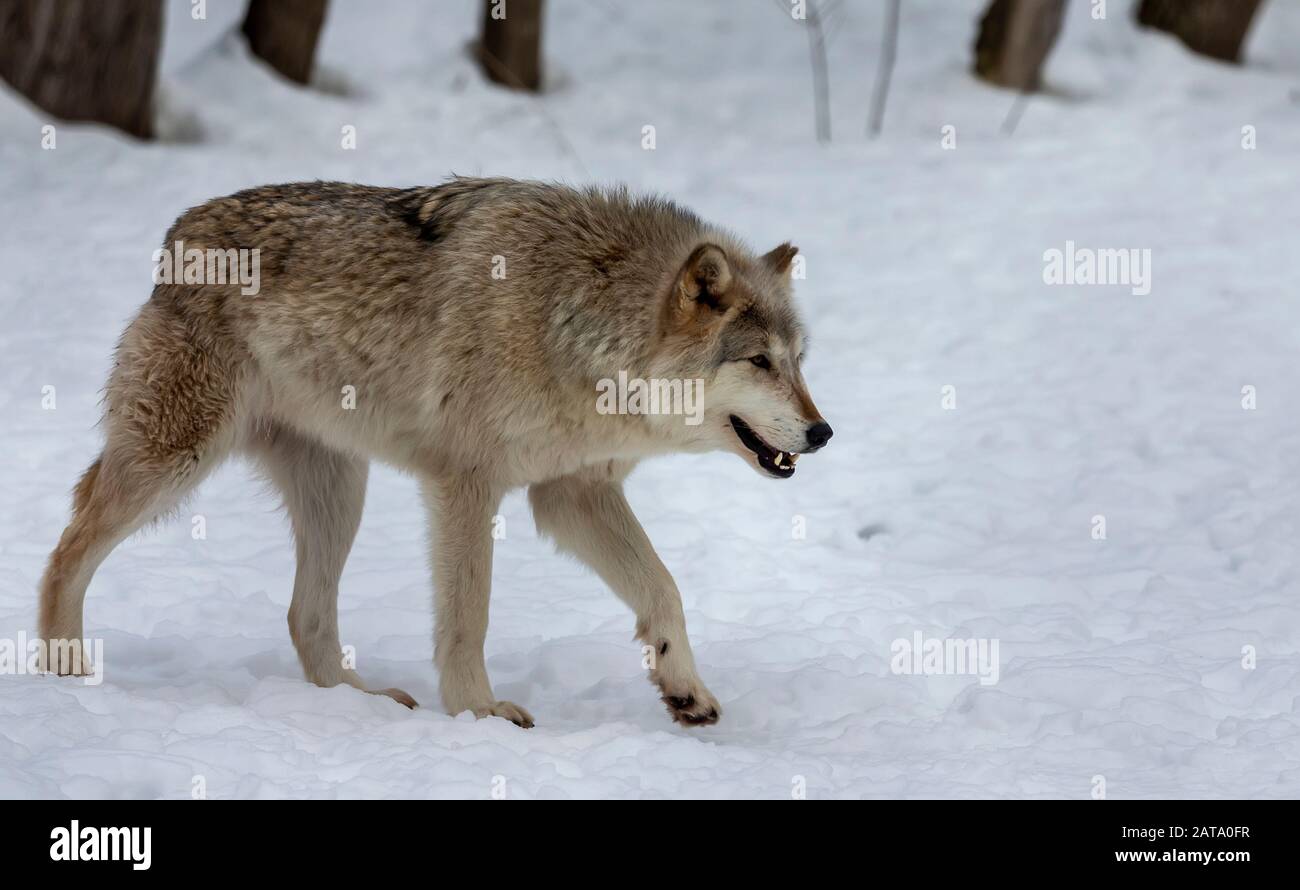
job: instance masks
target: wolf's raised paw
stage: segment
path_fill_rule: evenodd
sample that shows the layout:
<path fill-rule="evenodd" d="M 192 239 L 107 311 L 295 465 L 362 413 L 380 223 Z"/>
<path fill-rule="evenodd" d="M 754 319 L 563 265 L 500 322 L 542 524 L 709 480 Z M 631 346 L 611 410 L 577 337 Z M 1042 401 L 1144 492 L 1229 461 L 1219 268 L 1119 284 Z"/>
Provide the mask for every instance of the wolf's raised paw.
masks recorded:
<path fill-rule="evenodd" d="M 675 722 L 690 727 L 716 724 L 721 714 L 721 709 L 717 701 L 706 691 L 698 695 L 690 692 L 680 695 L 672 695 L 665 690 L 662 699 L 667 706 L 670 714 Z"/>
<path fill-rule="evenodd" d="M 533 718 L 529 712 L 520 706 L 508 701 L 497 701 L 485 708 L 474 709 L 475 716 L 479 719 L 490 716 L 502 717 L 509 720 L 516 725 L 526 729 L 533 728 L 535 724 Z"/>
<path fill-rule="evenodd" d="M 387 688 L 379 690 L 371 690 L 371 694 L 381 695 L 389 697 L 401 704 L 410 709 L 414 709 L 418 708 L 418 702 L 411 696 L 403 690 L 396 688 Z"/>

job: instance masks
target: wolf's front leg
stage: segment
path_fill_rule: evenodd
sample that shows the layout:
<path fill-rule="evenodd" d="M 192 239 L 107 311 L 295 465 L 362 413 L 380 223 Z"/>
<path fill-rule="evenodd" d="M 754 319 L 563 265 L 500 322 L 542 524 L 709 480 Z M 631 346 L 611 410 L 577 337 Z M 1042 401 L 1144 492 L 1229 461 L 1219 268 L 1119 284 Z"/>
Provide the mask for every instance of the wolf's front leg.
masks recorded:
<path fill-rule="evenodd" d="M 493 542 L 490 525 L 501 496 L 492 486 L 469 475 L 458 478 L 425 479 L 422 486 L 431 514 L 435 595 L 435 659 L 440 675 L 440 692 L 445 710 L 454 715 L 469 709 L 478 717 L 496 716 L 505 718 L 526 729 L 534 726 L 532 717 L 523 707 L 495 698 L 486 672 L 483 650 L 488 622 Z"/>
<path fill-rule="evenodd" d="M 651 681 L 657 684 L 674 721 L 692 726 L 716 723 L 722 708 L 699 678 L 687 634 L 679 591 L 665 566 L 661 562 L 623 495 L 621 479 L 592 476 L 567 476 L 530 487 L 529 496 L 538 528 L 555 540 L 557 547 L 578 557 L 594 570 L 636 614 L 636 636 L 645 643 Z"/>

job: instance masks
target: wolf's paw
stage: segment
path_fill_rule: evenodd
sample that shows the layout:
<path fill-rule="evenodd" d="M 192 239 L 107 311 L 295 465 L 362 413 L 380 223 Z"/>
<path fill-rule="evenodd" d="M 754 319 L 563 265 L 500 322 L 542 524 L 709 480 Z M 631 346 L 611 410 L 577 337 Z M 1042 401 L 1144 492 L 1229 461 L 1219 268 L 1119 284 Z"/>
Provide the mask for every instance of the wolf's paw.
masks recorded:
<path fill-rule="evenodd" d="M 86 677 L 95 675 L 94 666 L 87 655 L 81 654 L 79 650 L 75 652 L 53 652 L 47 651 L 47 647 L 41 646 L 37 651 L 36 672 L 43 674 L 55 674 L 60 676 Z"/>
<path fill-rule="evenodd" d="M 396 688 L 388 688 L 379 690 L 366 690 L 372 694 L 387 696 L 410 709 L 416 709 L 419 703 L 411 696 L 403 690 Z"/>
<path fill-rule="evenodd" d="M 676 723 L 690 727 L 717 724 L 722 709 L 714 696 L 701 685 L 692 690 L 687 689 L 672 693 L 666 686 L 661 686 L 663 702 L 667 705 L 670 715 Z"/>
<path fill-rule="evenodd" d="M 643 640 L 657 639 L 654 648 L 656 656 L 650 663 L 649 679 L 657 686 L 672 719 L 680 725 L 691 727 L 716 724 L 721 714 L 721 708 L 717 700 L 698 677 L 687 645 L 670 646 L 669 640 L 639 632 L 638 637 Z"/>
<path fill-rule="evenodd" d="M 509 701 L 497 701 L 486 707 L 474 709 L 474 714 L 478 718 L 493 716 L 507 719 L 519 727 L 527 729 L 534 727 L 534 721 L 530 713 L 523 708 Z"/>
<path fill-rule="evenodd" d="M 63 665 L 57 665 L 57 669 L 53 669 L 47 664 L 41 663 L 37 665 L 37 673 L 56 675 L 62 677 L 91 677 L 95 676 L 94 666 L 87 660 L 80 664 L 71 666 Z"/>

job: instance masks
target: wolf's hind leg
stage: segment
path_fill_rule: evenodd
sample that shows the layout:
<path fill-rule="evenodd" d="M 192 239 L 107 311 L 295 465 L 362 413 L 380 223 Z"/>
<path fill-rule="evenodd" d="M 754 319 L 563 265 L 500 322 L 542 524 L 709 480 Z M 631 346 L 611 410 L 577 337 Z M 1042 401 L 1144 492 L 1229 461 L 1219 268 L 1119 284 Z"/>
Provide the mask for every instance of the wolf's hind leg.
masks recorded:
<path fill-rule="evenodd" d="M 658 687 L 673 719 L 684 725 L 695 726 L 716 723 L 722 709 L 699 678 L 687 634 L 679 591 L 623 496 L 621 480 L 612 475 L 569 476 L 530 486 L 529 496 L 538 529 L 553 538 L 558 548 L 583 560 L 636 613 L 636 635 L 646 646 L 651 679 Z"/>
<path fill-rule="evenodd" d="M 254 438 L 248 447 L 282 495 L 295 537 L 297 566 L 288 618 L 290 634 L 308 681 L 326 688 L 344 683 L 367 692 L 365 685 L 355 671 L 345 667 L 338 629 L 338 583 L 360 522 L 368 474 L 368 461 L 348 455 L 281 426 L 274 426 Z M 411 708 L 417 707 L 414 699 L 399 689 L 372 690 L 388 696 Z"/>
<path fill-rule="evenodd" d="M 468 476 L 423 480 L 422 488 L 431 516 L 435 597 L 435 659 L 439 672 L 440 692 L 445 710 L 452 715 L 468 710 L 479 717 L 500 716 L 526 729 L 534 726 L 532 717 L 525 709 L 513 703 L 496 699 L 487 676 L 483 650 L 488 622 L 493 543 L 491 532 L 492 517 L 501 495 L 484 482 Z"/>
<path fill-rule="evenodd" d="M 116 545 L 149 521 L 172 510 L 229 452 L 232 445 L 232 419 L 241 378 L 240 363 L 226 344 L 157 298 L 148 302 L 123 335 L 107 390 L 106 443 L 103 453 L 84 474 L 75 491 L 73 518 L 52 554 L 41 584 L 39 619 L 41 637 L 47 641 L 81 639 L 83 629 L 83 608 L 86 589 L 97 567 Z"/>
<path fill-rule="evenodd" d="M 172 460 L 161 461 L 152 456 L 137 453 L 119 437 L 112 436 L 104 453 L 86 470 L 74 491 L 74 515 L 52 553 L 40 585 L 39 632 L 50 652 L 60 651 L 60 657 L 40 660 L 42 669 L 65 673 L 87 673 L 92 669 L 82 656 L 81 665 L 69 664 L 60 642 L 82 641 L 85 592 L 97 568 L 117 545 L 150 521 L 171 510 L 196 485 L 221 455 L 208 454 L 200 461 L 179 453 Z"/>
<path fill-rule="evenodd" d="M 106 395 L 108 405 L 106 445 L 102 454 L 86 471 L 75 489 L 73 517 L 51 556 L 40 586 L 39 628 L 44 641 L 82 639 L 84 597 L 92 576 L 105 557 L 121 542 L 145 524 L 169 512 L 229 453 L 232 444 L 231 419 L 238 374 L 218 347 L 196 342 L 182 320 L 152 303 L 145 307 L 123 337 Z M 46 666 L 63 672 L 61 665 Z"/>

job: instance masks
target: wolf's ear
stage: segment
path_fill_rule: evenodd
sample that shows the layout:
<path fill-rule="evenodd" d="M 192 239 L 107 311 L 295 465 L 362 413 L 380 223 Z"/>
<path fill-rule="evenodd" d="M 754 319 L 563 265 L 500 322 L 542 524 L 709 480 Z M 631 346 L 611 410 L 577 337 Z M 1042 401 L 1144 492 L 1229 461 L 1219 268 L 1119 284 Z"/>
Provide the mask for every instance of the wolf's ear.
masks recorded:
<path fill-rule="evenodd" d="M 761 260 L 777 273 L 783 275 L 789 271 L 792 262 L 799 249 L 786 241 L 762 256 Z"/>
<path fill-rule="evenodd" d="M 717 245 L 705 244 L 696 248 L 683 266 L 678 279 L 678 294 L 685 308 L 695 304 L 701 304 L 715 310 L 725 309 L 728 304 L 728 294 L 732 281 L 732 274 L 725 253 Z"/>
<path fill-rule="evenodd" d="M 733 287 L 733 275 L 724 251 L 714 244 L 702 244 L 693 251 L 679 271 L 675 284 L 663 305 L 661 321 L 664 331 L 681 331 L 687 329 L 710 329 L 723 318 L 736 301 L 738 288 Z"/>

